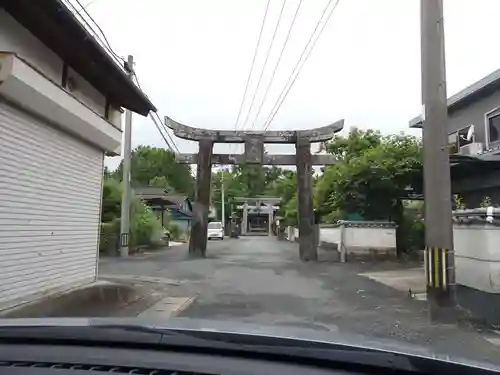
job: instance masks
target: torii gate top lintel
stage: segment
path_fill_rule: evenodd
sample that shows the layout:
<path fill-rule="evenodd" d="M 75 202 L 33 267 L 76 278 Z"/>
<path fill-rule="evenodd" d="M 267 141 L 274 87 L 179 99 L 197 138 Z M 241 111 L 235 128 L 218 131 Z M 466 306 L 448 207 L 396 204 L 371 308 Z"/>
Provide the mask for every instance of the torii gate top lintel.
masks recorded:
<path fill-rule="evenodd" d="M 196 128 L 179 123 L 166 116 L 165 121 L 166 126 L 173 130 L 174 134 L 180 138 L 193 141 L 209 140 L 215 143 L 245 143 L 252 139 L 258 139 L 263 143 L 273 144 L 282 143 L 295 144 L 299 138 L 307 138 L 311 143 L 318 142 L 322 142 L 330 140 L 335 134 L 343 129 L 344 123 L 343 119 L 326 126 L 317 128 L 292 131 L 294 130 L 247 131 L 249 130 L 217 130 Z"/>
<path fill-rule="evenodd" d="M 283 199 L 279 197 L 235 197 L 234 196 L 233 201 L 238 203 L 243 202 L 257 202 L 273 204 L 280 203 Z"/>

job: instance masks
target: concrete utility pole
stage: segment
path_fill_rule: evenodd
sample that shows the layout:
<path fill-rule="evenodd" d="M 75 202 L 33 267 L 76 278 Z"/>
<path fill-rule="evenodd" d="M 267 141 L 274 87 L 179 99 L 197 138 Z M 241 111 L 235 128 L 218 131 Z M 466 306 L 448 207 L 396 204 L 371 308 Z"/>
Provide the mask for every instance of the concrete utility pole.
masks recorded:
<path fill-rule="evenodd" d="M 455 269 L 453 243 L 451 182 L 448 144 L 447 117 L 447 102 L 443 16 L 443 0 L 421 0 L 421 42 L 423 125 L 423 147 L 425 214 L 426 236 L 426 264 L 427 294 L 431 309 L 431 314 L 438 318 L 444 310 L 441 308 L 455 306 Z"/>
<path fill-rule="evenodd" d="M 130 219 L 130 212 L 131 190 L 130 182 L 131 160 L 131 138 L 132 116 L 132 111 L 126 108 L 125 113 L 124 145 L 123 166 L 123 180 L 123 189 L 121 207 L 120 232 L 120 257 L 128 257 L 129 247 Z M 128 75 L 131 80 L 133 79 L 133 56 L 129 55 L 127 59 L 127 63 L 125 67 L 127 71 Z"/>

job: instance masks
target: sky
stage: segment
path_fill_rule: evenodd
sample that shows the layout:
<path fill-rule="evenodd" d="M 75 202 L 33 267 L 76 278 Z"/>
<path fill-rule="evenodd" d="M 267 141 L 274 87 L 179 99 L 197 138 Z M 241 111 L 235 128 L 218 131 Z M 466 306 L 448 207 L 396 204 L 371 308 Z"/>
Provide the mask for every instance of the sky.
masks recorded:
<path fill-rule="evenodd" d="M 267 0 L 79 0 L 104 32 L 115 52 L 122 56 L 134 55 L 135 68 L 141 87 L 159 109 L 159 114 L 191 126 L 216 129 L 262 129 L 316 25 L 328 0 L 302 0 L 293 29 L 265 100 L 264 96 L 294 15 L 300 0 L 270 0 L 270 5 L 246 100 L 238 124 L 236 122 L 263 18 Z M 344 133 L 352 127 L 377 129 L 386 134 L 404 131 L 418 136 L 420 131 L 408 129 L 408 121 L 421 112 L 419 0 L 340 0 L 309 58 L 269 127 L 274 130 L 310 128 L 324 126 L 343 118 L 345 122 Z M 445 39 L 448 94 L 453 94 L 500 67 L 500 49 L 491 47 L 498 44 L 500 0 L 445 0 Z M 151 119 L 133 115 L 132 146 L 143 145 L 166 147 Z M 258 81 L 284 1 L 283 13 L 259 86 Z M 176 138 L 176 143 L 181 152 L 197 152 L 197 144 Z M 214 152 L 241 152 L 242 148 L 229 145 L 215 145 Z M 294 147 L 275 146 L 271 152 L 293 153 Z M 106 164 L 112 169 L 118 165 L 120 157 L 106 159 Z M 262 102 L 262 109 L 258 117 L 257 111 Z"/>

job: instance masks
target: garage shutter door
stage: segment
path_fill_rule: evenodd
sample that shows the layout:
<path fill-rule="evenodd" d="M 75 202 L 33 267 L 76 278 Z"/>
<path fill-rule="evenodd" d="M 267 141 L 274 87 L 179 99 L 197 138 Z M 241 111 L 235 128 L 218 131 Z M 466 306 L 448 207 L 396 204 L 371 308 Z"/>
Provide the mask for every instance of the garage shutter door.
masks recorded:
<path fill-rule="evenodd" d="M 65 133 L 1 101 L 0 102 L 0 308 L 28 301 L 52 290 L 64 289 L 94 280 L 97 272 L 96 264 L 100 209 L 101 185 L 103 166 L 103 153 Z"/>

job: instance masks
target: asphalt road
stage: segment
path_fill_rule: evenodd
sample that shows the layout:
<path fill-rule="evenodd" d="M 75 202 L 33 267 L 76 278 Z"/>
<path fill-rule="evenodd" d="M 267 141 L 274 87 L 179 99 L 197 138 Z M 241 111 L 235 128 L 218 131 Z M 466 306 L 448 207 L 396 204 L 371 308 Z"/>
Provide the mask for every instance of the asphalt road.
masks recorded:
<path fill-rule="evenodd" d="M 387 268 L 402 268 L 402 264 L 388 263 L 348 263 L 314 262 L 304 263 L 298 260 L 298 248 L 296 244 L 265 237 L 243 237 L 239 239 L 227 239 L 223 241 L 209 241 L 206 259 L 189 259 L 185 245 L 135 259 L 125 260 L 103 260 L 98 267 L 101 275 L 135 275 L 163 282 L 169 295 L 177 297 L 196 297 L 191 305 L 181 313 L 182 317 L 253 323 L 264 325 L 290 326 L 364 335 L 412 344 L 423 345 L 440 353 L 500 363 L 500 346 L 495 346 L 484 338 L 492 334 L 464 324 L 441 324 L 430 321 L 426 302 L 412 299 L 407 294 L 359 275 L 360 273 Z"/>

